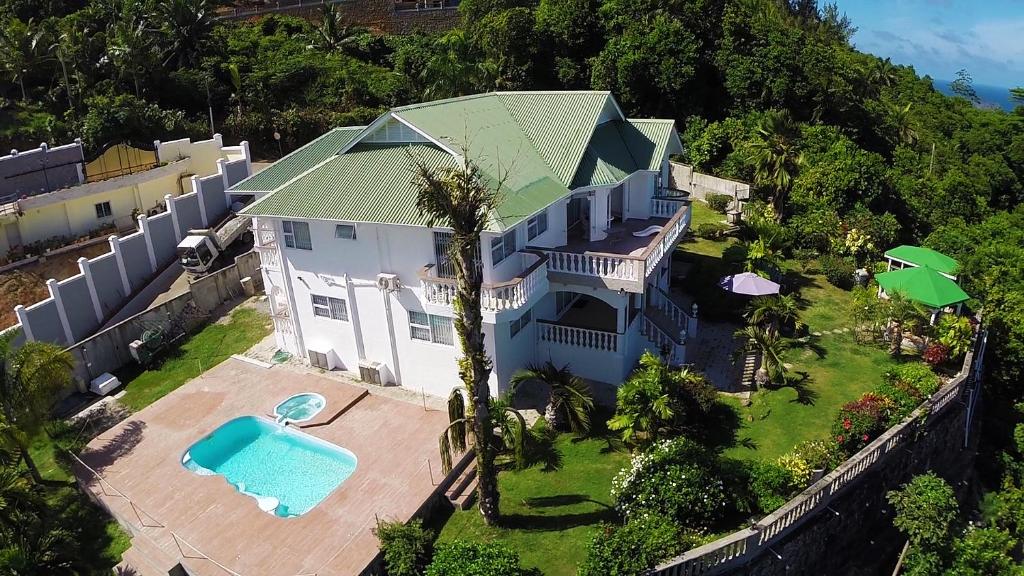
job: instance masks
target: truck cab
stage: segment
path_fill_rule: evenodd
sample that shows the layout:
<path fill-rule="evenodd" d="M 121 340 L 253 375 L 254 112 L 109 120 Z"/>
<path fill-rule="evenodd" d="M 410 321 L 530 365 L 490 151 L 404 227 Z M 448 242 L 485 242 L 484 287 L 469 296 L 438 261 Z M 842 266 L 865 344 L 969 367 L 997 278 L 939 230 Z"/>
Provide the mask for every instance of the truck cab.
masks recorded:
<path fill-rule="evenodd" d="M 177 253 L 181 266 L 187 271 L 194 274 L 202 274 L 207 272 L 219 255 L 219 251 L 209 237 L 205 235 L 189 235 L 180 242 L 177 247 Z"/>

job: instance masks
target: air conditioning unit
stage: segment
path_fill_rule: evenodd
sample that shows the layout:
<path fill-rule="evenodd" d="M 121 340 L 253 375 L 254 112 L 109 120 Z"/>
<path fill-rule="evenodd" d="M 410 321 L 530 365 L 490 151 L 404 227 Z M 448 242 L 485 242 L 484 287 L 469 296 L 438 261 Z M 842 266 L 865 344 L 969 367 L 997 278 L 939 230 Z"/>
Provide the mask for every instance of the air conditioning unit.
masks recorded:
<path fill-rule="evenodd" d="M 307 354 L 311 365 L 324 370 L 332 370 L 336 368 L 335 360 L 336 356 L 332 350 L 328 348 L 322 348 L 308 347 Z"/>
<path fill-rule="evenodd" d="M 381 386 L 385 383 L 384 377 L 381 373 L 386 371 L 382 363 L 374 361 L 362 360 L 359 364 L 360 379 L 365 382 Z"/>
<path fill-rule="evenodd" d="M 104 396 L 121 385 L 118 378 L 108 373 L 104 373 L 90 382 L 90 391 L 98 395 Z"/>
<path fill-rule="evenodd" d="M 401 283 L 399 277 L 395 274 L 380 273 L 377 277 L 377 285 L 379 289 L 390 292 L 394 292 L 401 289 Z"/>

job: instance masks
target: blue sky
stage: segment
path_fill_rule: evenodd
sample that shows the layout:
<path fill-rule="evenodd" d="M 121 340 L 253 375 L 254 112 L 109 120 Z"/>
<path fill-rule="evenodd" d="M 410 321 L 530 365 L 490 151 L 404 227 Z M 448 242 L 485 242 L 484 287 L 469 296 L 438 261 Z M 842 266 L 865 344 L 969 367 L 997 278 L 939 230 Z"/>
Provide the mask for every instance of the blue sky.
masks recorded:
<path fill-rule="evenodd" d="M 976 84 L 1010 87 L 1024 85 L 1024 0 L 834 0 L 859 29 L 852 40 L 859 50 L 890 58 L 897 64 L 912 64 L 920 75 L 927 74 L 936 79 L 952 79 L 960 68 L 967 69 Z"/>

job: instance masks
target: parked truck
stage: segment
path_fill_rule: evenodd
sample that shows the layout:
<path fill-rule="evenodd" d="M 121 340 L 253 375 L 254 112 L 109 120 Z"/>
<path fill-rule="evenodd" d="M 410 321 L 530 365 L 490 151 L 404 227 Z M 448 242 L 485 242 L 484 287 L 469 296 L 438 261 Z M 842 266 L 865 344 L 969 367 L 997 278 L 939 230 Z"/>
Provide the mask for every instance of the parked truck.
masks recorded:
<path fill-rule="evenodd" d="M 214 228 L 208 229 L 190 230 L 188 234 L 177 246 L 177 253 L 181 266 L 193 277 L 205 275 L 229 264 L 230 259 L 252 248 L 251 217 L 247 216 L 231 215 Z"/>

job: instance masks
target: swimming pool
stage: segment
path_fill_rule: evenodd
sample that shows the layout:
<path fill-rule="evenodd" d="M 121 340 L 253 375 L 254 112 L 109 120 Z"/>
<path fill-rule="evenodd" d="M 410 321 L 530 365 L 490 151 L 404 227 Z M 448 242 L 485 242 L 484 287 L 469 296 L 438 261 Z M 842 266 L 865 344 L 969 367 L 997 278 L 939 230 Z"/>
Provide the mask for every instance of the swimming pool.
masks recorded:
<path fill-rule="evenodd" d="M 277 405 L 274 410 L 278 423 L 286 421 L 297 423 L 308 421 L 318 414 L 326 405 L 326 399 L 321 395 L 317 393 L 302 393 L 291 396 Z"/>
<path fill-rule="evenodd" d="M 192 445 L 182 458 L 183 467 L 202 476 L 221 475 L 241 493 L 255 499 L 260 509 L 280 517 L 293 517 L 305 514 L 323 500 L 356 470 L 357 457 L 348 450 L 261 417 L 244 416 L 226 422 L 209 435 Z"/>

